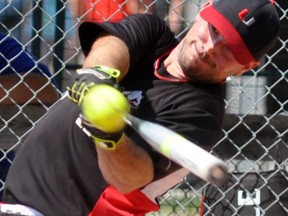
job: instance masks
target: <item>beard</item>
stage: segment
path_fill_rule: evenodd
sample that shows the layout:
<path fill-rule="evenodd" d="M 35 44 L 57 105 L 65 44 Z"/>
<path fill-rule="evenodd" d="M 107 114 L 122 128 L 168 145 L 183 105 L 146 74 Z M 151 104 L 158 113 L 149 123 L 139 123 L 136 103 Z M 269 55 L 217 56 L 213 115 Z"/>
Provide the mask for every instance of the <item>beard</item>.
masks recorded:
<path fill-rule="evenodd" d="M 187 49 L 191 49 L 191 46 L 187 46 L 187 44 L 183 43 L 182 44 L 179 50 L 178 57 L 178 61 L 181 68 L 184 74 L 187 78 L 188 79 L 194 81 L 210 81 L 217 67 L 217 65 L 214 60 L 210 56 L 206 55 L 200 55 L 196 53 L 193 58 L 187 55 L 190 53 Z"/>

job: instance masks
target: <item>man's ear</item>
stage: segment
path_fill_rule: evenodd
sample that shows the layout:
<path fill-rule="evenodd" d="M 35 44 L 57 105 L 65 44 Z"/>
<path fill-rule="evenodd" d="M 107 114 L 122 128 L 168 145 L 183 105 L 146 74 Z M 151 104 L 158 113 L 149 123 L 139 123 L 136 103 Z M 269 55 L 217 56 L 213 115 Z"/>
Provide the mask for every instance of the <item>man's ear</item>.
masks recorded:
<path fill-rule="evenodd" d="M 249 71 L 249 70 L 254 68 L 258 66 L 260 63 L 259 61 L 251 61 L 253 62 L 248 63 L 250 64 L 244 65 L 241 67 L 239 69 L 234 75 L 239 75 L 237 76 L 241 75 L 246 72 Z"/>
<path fill-rule="evenodd" d="M 244 70 L 248 71 L 249 70 L 254 68 L 258 66 L 260 63 L 261 62 L 255 60 L 253 61 L 248 64 L 244 66 Z"/>

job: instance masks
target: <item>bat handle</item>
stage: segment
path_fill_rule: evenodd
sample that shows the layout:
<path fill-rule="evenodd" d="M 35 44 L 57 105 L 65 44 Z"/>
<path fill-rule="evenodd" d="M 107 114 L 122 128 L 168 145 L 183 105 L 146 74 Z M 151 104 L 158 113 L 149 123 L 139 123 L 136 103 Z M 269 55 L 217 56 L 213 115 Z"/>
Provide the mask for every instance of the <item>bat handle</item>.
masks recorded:
<path fill-rule="evenodd" d="M 128 113 L 126 113 L 124 117 L 125 118 L 123 118 L 126 123 L 137 131 L 139 128 L 140 123 L 141 125 L 141 120 L 135 117 Z"/>

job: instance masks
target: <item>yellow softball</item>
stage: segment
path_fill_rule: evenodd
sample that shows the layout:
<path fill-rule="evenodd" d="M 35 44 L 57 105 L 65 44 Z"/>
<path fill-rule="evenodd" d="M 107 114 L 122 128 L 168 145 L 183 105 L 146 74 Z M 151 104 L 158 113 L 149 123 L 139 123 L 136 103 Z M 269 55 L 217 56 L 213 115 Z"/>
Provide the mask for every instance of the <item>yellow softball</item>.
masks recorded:
<path fill-rule="evenodd" d="M 108 85 L 104 84 L 99 84 L 101 85 L 96 85 L 90 89 L 84 97 L 81 105 L 82 113 L 86 119 L 90 121 L 95 127 L 103 131 L 110 133 L 114 133 L 122 130 L 125 126 L 124 116 L 130 109 L 129 103 L 127 99 L 121 92 L 114 88 Z"/>

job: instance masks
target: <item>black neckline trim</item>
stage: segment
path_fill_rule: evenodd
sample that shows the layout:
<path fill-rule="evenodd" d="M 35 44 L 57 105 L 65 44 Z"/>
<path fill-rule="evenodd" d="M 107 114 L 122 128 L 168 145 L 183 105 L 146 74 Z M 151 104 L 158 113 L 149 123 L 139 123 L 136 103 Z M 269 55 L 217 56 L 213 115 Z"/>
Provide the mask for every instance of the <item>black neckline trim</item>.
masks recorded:
<path fill-rule="evenodd" d="M 163 64 L 164 59 L 173 51 L 171 50 L 165 53 L 156 60 L 154 66 L 154 75 L 158 78 L 162 80 L 170 81 L 175 82 L 179 82 L 186 83 L 189 81 L 186 79 L 180 79 L 173 76 L 169 73 L 168 73 Z"/>

